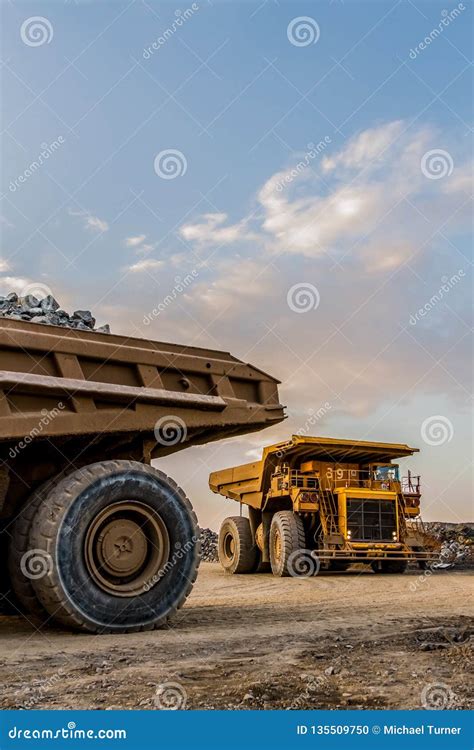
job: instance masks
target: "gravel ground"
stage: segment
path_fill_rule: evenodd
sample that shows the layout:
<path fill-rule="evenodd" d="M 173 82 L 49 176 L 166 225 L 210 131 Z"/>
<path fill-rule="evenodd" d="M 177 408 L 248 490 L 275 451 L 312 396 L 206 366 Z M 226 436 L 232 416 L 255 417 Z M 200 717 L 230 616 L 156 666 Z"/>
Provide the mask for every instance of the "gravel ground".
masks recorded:
<path fill-rule="evenodd" d="M 217 564 L 203 562 L 193 593 L 168 630 L 128 635 L 91 636 L 50 629 L 39 632 L 21 618 L 0 618 L 0 642 L 2 646 L 2 682 L 0 704 L 5 708 L 143 708 L 152 710 L 175 704 L 183 708 L 261 709 L 282 708 L 369 708 L 470 707 L 469 685 L 472 673 L 472 578 L 469 571 L 409 571 L 403 575 L 379 576 L 368 570 L 324 574 L 312 579 L 277 579 L 269 574 L 226 576 Z"/>

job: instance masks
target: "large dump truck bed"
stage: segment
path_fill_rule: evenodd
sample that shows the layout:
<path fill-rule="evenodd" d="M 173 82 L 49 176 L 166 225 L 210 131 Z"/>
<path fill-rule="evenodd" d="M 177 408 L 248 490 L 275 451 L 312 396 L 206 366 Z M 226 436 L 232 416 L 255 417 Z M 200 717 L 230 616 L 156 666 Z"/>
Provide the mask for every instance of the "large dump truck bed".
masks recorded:
<path fill-rule="evenodd" d="M 49 464 L 54 463 L 56 470 L 68 462 L 87 464 L 97 456 L 115 456 L 148 460 L 193 445 L 259 430 L 283 420 L 284 413 L 278 399 L 277 380 L 226 352 L 92 332 L 81 331 L 0 318 L 0 460 L 14 459 L 17 468 L 35 465 L 33 482 L 43 480 L 50 472 Z"/>

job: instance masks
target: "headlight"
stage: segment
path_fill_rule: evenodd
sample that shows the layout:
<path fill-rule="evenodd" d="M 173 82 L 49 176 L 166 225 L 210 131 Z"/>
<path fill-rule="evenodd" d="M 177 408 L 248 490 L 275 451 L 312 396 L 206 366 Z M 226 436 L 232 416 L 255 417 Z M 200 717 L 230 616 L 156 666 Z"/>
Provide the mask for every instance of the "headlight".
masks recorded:
<path fill-rule="evenodd" d="M 349 529 L 347 532 L 347 536 L 350 540 L 352 533 L 353 532 Z"/>
<path fill-rule="evenodd" d="M 396 540 L 397 538 L 397 533 L 398 532 L 394 531 L 393 530 L 392 535 L 393 540 Z"/>

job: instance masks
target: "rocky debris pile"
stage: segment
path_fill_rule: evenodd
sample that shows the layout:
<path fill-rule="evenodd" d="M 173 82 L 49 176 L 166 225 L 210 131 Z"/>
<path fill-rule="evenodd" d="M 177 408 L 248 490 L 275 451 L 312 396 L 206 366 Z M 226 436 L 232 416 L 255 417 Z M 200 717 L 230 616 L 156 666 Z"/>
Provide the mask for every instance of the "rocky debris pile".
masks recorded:
<path fill-rule="evenodd" d="M 433 522 L 431 523 L 425 523 L 425 528 L 428 533 L 441 543 L 440 556 L 439 562 L 435 563 L 432 567 L 444 569 L 455 567 L 474 567 L 474 524 L 457 524 L 449 523 Z"/>
<path fill-rule="evenodd" d="M 218 534 L 207 527 L 200 530 L 201 559 L 205 562 L 218 562 Z"/>
<path fill-rule="evenodd" d="M 110 328 L 108 324 L 95 328 L 96 321 L 89 310 L 77 310 L 70 314 L 63 310 L 52 294 L 40 299 L 31 294 L 21 297 L 15 293 L 11 293 L 4 297 L 0 296 L 0 317 L 5 317 L 10 319 L 27 321 L 42 324 L 66 327 L 79 330 L 93 331 L 101 333 L 110 333 Z"/>

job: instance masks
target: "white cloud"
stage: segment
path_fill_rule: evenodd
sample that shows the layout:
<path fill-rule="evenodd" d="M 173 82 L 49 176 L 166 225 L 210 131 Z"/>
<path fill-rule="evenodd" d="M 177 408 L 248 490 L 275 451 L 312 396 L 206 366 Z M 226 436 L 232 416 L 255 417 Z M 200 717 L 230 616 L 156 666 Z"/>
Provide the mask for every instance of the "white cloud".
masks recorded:
<path fill-rule="evenodd" d="M 15 291 L 18 295 L 22 295 L 27 287 L 33 283 L 31 279 L 13 276 L 4 276 L 0 278 L 0 293 L 5 295 Z"/>
<path fill-rule="evenodd" d="M 154 270 L 161 269 L 164 265 L 164 261 L 159 260 L 150 258 L 148 259 L 141 260 L 134 264 L 128 267 L 127 271 L 128 270 L 134 273 L 139 273 Z"/>
<path fill-rule="evenodd" d="M 218 246 L 229 245 L 243 238 L 249 239 L 252 235 L 248 230 L 246 221 L 244 220 L 236 224 L 225 226 L 227 218 L 227 214 L 223 213 L 209 213 L 204 214 L 201 221 L 193 224 L 188 224 L 184 225 L 180 228 L 179 233 L 185 240 L 195 242 L 199 245 Z"/>
<path fill-rule="evenodd" d="M 361 132 L 349 140 L 339 150 L 295 174 L 293 167 L 277 172 L 268 179 L 258 192 L 257 199 L 261 209 L 260 227 L 250 230 L 248 217 L 228 226 L 226 213 L 204 214 L 199 221 L 182 226 L 179 232 L 183 238 L 198 245 L 232 245 L 251 239 L 261 254 L 285 256 L 295 255 L 317 258 L 328 256 L 334 260 L 345 258 L 372 272 L 384 273 L 395 269 L 418 250 L 428 249 L 430 236 L 436 228 L 455 214 L 465 193 L 472 189 L 470 168 L 458 158 L 453 174 L 442 180 L 429 180 L 421 171 L 422 156 L 440 139 L 428 126 L 411 129 L 402 121 L 396 120 Z M 460 214 L 455 220 L 459 222 L 463 218 Z"/>
<path fill-rule="evenodd" d="M 9 262 L 2 258 L 0 258 L 0 273 L 3 273 L 9 270 L 10 268 Z"/>
<path fill-rule="evenodd" d="M 71 216 L 82 218 L 84 223 L 84 227 L 88 230 L 96 232 L 103 233 L 109 229 L 109 225 L 107 221 L 103 220 L 98 217 L 93 215 L 89 212 L 85 211 L 76 211 L 70 208 L 68 212 Z"/>
<path fill-rule="evenodd" d="M 103 232 L 108 231 L 109 227 L 108 223 L 104 220 L 102 220 L 98 217 L 92 216 L 90 215 L 85 217 L 85 225 L 87 229 L 94 231 Z"/>
<path fill-rule="evenodd" d="M 145 239 L 146 239 L 146 235 L 144 234 L 128 237 L 125 240 L 125 245 L 128 247 L 136 247 L 142 244 Z"/>

